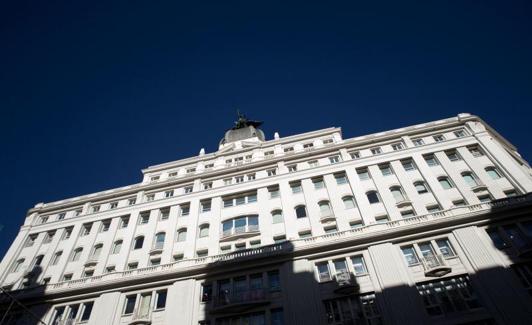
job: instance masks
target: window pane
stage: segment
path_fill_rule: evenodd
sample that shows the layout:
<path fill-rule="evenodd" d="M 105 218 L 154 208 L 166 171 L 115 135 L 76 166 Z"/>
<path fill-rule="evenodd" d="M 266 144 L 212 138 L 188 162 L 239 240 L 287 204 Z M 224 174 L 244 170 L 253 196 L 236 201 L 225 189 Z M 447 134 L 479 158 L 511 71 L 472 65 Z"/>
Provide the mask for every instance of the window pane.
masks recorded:
<path fill-rule="evenodd" d="M 448 257 L 453 256 L 455 255 L 452 248 L 450 243 L 448 239 L 438 239 L 440 240 L 436 240 L 436 242 L 440 251 L 443 256 Z"/>
<path fill-rule="evenodd" d="M 407 247 L 402 247 L 401 249 L 406 260 L 408 264 L 409 265 L 413 265 L 419 263 L 417 256 L 413 247 L 414 246 L 405 246 Z"/>
<path fill-rule="evenodd" d="M 363 274 L 367 273 L 367 272 L 363 257 L 361 256 L 354 256 L 356 257 L 352 257 L 351 259 L 355 272 L 356 275 Z"/>
<path fill-rule="evenodd" d="M 160 309 L 165 308 L 166 304 L 167 292 L 167 290 L 159 290 L 161 291 L 157 291 L 157 298 L 156 305 L 156 309 Z"/>

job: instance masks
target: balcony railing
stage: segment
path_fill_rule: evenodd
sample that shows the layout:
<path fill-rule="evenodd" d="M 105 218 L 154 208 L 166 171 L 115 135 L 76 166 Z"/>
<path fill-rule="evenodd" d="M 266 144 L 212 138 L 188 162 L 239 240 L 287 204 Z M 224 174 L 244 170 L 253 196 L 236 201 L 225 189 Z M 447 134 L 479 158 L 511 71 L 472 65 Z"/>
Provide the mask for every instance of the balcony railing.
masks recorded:
<path fill-rule="evenodd" d="M 240 291 L 234 291 L 226 290 L 219 293 L 218 296 L 214 296 L 212 313 L 228 313 L 241 312 L 253 308 L 260 305 L 270 304 L 268 291 L 259 287 L 259 289 L 255 289 Z"/>
<path fill-rule="evenodd" d="M 436 277 L 440 277 L 451 272 L 452 268 L 447 265 L 445 260 L 443 256 L 439 254 L 435 255 L 427 255 L 422 258 L 421 259 L 422 264 L 425 271 L 426 276 Z"/>
<path fill-rule="evenodd" d="M 220 236 L 221 240 L 228 240 L 232 238 L 236 238 L 256 235 L 260 230 L 258 225 L 245 225 L 247 226 L 237 227 L 233 227 L 233 228 L 222 231 Z"/>
<path fill-rule="evenodd" d="M 39 294 L 43 290 L 48 293 L 59 292 L 73 288 L 83 288 L 107 283 L 111 281 L 121 281 L 126 282 L 135 279 L 145 279 L 147 277 L 177 272 L 208 265 L 239 261 L 258 258 L 266 258 L 283 254 L 319 245 L 326 245 L 332 242 L 336 244 L 343 241 L 351 241 L 357 239 L 366 239 L 384 231 L 392 235 L 405 229 L 410 229 L 415 225 L 431 224 L 436 225 L 462 219 L 478 218 L 479 214 L 488 213 L 494 209 L 499 210 L 527 205 L 532 201 L 532 195 L 522 195 L 509 198 L 467 206 L 453 208 L 424 215 L 420 215 L 384 223 L 367 225 L 362 227 L 312 237 L 297 239 L 266 246 L 223 254 L 181 260 L 172 263 L 118 272 L 113 272 L 95 276 L 55 283 L 49 283 L 34 292 Z M 34 294 L 33 289 L 19 290 L 16 294 L 32 296 Z"/>
<path fill-rule="evenodd" d="M 329 212 L 329 213 L 324 214 L 320 216 L 320 220 L 321 222 L 334 221 L 335 219 L 335 217 L 333 213 Z"/>
<path fill-rule="evenodd" d="M 151 322 L 151 311 L 148 307 L 146 310 L 136 309 L 132 315 L 131 320 L 128 324 L 130 325 L 141 324 L 150 324 Z"/>
<path fill-rule="evenodd" d="M 359 286 L 355 279 L 355 278 L 350 272 L 346 271 L 339 271 L 341 272 L 337 272 L 335 276 L 336 280 L 337 287 L 334 291 L 335 293 L 344 294 L 352 294 L 358 291 L 360 287 Z"/>

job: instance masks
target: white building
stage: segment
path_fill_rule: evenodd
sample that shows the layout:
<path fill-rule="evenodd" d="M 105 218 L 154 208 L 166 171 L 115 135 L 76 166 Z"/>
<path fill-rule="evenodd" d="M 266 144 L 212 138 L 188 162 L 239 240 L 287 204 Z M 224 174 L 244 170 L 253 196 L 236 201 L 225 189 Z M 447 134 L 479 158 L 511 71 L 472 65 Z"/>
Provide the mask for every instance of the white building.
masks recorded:
<path fill-rule="evenodd" d="M 266 141 L 256 122 L 240 119 L 234 129 L 227 132 L 218 151 L 144 168 L 142 183 L 49 203 L 40 203 L 30 209 L 17 236 L 0 265 L 0 283 L 5 291 L 0 301 L 0 324 L 64 324 L 173 324 L 186 325 L 225 324 L 532 324 L 532 195 L 532 171 L 510 143 L 475 115 L 461 114 L 456 117 L 344 140 L 340 128 L 330 128 Z"/>

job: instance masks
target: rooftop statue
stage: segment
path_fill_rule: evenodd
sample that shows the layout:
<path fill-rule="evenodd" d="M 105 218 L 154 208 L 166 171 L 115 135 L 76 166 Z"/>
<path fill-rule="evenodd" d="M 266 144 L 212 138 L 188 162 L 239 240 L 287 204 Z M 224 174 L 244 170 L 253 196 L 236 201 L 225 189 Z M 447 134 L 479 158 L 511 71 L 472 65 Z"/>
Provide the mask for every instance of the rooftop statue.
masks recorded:
<path fill-rule="evenodd" d="M 237 110 L 238 118 L 238 120 L 234 122 L 235 126 L 231 129 L 233 130 L 245 128 L 249 126 L 252 126 L 256 128 L 263 124 L 263 122 L 261 121 L 248 120 L 245 115 L 240 113 L 241 112 Z"/>

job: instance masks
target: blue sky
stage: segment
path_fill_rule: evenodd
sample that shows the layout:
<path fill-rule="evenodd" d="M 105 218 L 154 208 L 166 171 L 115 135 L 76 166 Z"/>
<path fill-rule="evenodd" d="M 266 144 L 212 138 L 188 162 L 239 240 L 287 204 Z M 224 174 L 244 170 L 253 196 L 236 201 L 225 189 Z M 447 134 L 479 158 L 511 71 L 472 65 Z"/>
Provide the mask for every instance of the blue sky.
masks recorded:
<path fill-rule="evenodd" d="M 528 1 L 382 1 L 369 3 L 349 1 L 241 1 L 196 1 L 194 5 L 176 1 L 21 1 L 0 3 L 0 109 L 1 166 L 3 171 L 1 191 L 2 222 L 0 255 L 4 254 L 17 232 L 27 210 L 36 203 L 56 200 L 139 182 L 141 167 L 196 155 L 203 146 L 209 152 L 214 151 L 225 130 L 233 125 L 236 107 L 252 118 L 265 121 L 263 129 L 269 139 L 276 130 L 283 136 L 334 126 L 343 127 L 344 137 L 356 136 L 470 112 L 482 117 L 519 148 L 522 155 L 529 160 L 532 154 L 529 137 L 532 97 L 532 3 Z"/>

